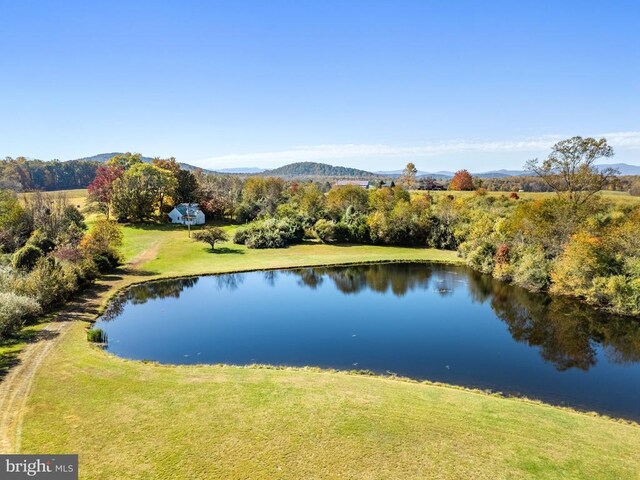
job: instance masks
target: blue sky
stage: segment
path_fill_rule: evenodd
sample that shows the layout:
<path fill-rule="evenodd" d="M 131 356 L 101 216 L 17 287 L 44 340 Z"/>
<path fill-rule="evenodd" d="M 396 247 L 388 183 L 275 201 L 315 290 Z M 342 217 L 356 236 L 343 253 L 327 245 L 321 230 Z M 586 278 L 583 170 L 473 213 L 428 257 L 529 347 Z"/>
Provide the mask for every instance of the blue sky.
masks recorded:
<path fill-rule="evenodd" d="M 636 1 L 391 1 L 354 0 L 226 1 L 59 1 L 0 0 L 0 156 L 71 159 L 110 151 L 135 151 L 150 156 L 175 156 L 178 160 L 206 167 L 275 166 L 294 161 L 319 161 L 374 170 L 393 170 L 412 160 L 422 170 L 520 168 L 527 158 L 545 155 L 553 141 L 573 135 L 606 135 L 616 151 L 615 161 L 640 164 L 640 3 Z"/>

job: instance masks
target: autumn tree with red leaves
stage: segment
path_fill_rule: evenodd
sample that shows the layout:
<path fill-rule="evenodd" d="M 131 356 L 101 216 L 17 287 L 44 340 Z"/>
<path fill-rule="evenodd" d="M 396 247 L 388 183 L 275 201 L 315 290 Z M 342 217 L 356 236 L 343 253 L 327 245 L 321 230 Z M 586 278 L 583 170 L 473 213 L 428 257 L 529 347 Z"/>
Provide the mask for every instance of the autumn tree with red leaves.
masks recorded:
<path fill-rule="evenodd" d="M 93 181 L 89 184 L 87 188 L 90 200 L 98 204 L 101 211 L 107 215 L 109 219 L 110 204 L 113 191 L 113 182 L 117 179 L 121 177 L 125 170 L 123 166 L 115 165 L 102 166 L 102 165 L 97 168 L 96 175 Z"/>
<path fill-rule="evenodd" d="M 474 189 L 473 177 L 471 175 L 465 168 L 456 172 L 453 177 L 449 186 L 449 190 L 470 191 Z"/>

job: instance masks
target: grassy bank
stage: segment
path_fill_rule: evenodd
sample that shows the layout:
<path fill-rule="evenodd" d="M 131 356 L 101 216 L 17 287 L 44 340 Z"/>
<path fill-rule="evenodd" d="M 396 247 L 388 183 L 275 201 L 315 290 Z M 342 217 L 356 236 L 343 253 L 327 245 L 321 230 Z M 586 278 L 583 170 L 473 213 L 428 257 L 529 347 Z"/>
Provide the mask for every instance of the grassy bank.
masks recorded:
<path fill-rule="evenodd" d="M 79 452 L 82 478 L 266 478 L 613 478 L 637 478 L 640 465 L 636 447 L 640 444 L 640 428 L 516 399 L 504 399 L 459 389 L 338 373 L 297 370 L 271 370 L 216 366 L 164 366 L 128 361 L 112 357 L 86 343 L 83 324 L 75 324 L 48 359 L 36 378 L 23 429 L 22 452 Z"/>

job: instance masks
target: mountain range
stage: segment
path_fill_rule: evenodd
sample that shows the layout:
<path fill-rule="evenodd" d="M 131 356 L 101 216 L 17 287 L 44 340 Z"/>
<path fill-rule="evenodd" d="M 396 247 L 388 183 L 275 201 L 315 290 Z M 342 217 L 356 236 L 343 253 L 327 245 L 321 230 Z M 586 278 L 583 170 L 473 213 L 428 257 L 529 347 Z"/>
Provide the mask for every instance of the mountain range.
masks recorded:
<path fill-rule="evenodd" d="M 473 176 L 481 178 L 498 178 L 518 176 L 524 176 L 531 175 L 531 172 L 523 170 L 513 170 L 502 169 L 483 172 L 470 172 Z M 599 169 L 612 168 L 617 169 L 621 175 L 640 175 L 640 166 L 623 163 L 615 164 L 602 164 L 596 165 Z M 434 172 L 418 171 L 417 177 L 432 177 L 438 179 L 452 178 L 455 172 L 451 171 L 440 171 Z M 376 174 L 394 177 L 402 175 L 403 170 L 396 170 L 392 171 L 377 171 Z"/>
<path fill-rule="evenodd" d="M 402 175 L 402 170 L 380 171 L 372 172 L 349 167 L 335 166 L 324 163 L 312 162 L 298 162 L 289 164 L 273 169 L 263 169 L 255 167 L 244 167 L 217 169 L 206 169 L 189 164 L 180 162 L 181 168 L 192 171 L 199 169 L 209 173 L 216 173 L 250 175 L 256 174 L 289 177 L 319 176 L 364 178 L 379 177 L 398 177 Z M 498 178 L 529 175 L 532 173 L 522 170 L 513 170 L 501 169 L 482 172 L 472 172 L 472 175 L 481 178 Z M 615 168 L 623 175 L 640 175 L 640 166 L 623 163 L 607 164 L 596 165 L 600 168 Z M 433 172 L 417 171 L 417 177 L 430 177 L 441 180 L 452 178 L 454 171 L 437 171 Z M 121 153 L 113 152 L 98 154 L 93 156 L 76 159 L 78 161 L 90 161 L 102 163 Z M 151 162 L 153 158 L 147 157 L 142 157 L 143 162 Z"/>

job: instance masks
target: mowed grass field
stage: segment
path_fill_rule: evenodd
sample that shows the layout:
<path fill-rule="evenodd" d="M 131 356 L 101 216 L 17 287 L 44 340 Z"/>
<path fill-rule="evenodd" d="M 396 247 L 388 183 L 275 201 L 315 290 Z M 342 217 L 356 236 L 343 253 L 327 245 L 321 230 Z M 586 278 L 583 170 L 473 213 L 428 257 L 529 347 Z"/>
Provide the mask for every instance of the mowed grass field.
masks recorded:
<path fill-rule="evenodd" d="M 65 332 L 37 371 L 26 405 L 20 440 L 21 453 L 79 453 L 81 479 L 231 479 L 314 478 L 406 479 L 514 478 L 625 479 L 640 478 L 640 426 L 518 399 L 507 399 L 454 387 L 310 369 L 247 368 L 215 365 L 191 366 L 168 366 L 124 360 L 111 355 L 85 341 L 87 322 L 76 322 Z M 434 250 L 364 246 L 329 246 L 311 242 L 280 250 L 251 250 L 226 242 L 211 253 L 208 245 L 189 240 L 185 227 L 162 225 L 124 228 L 127 271 L 100 282 L 99 300 L 104 301 L 117 289 L 132 282 L 164 277 L 294 266 L 401 260 L 459 262 L 455 253 Z"/>

